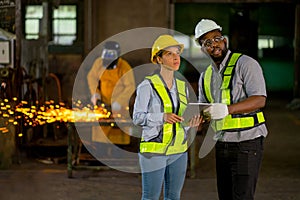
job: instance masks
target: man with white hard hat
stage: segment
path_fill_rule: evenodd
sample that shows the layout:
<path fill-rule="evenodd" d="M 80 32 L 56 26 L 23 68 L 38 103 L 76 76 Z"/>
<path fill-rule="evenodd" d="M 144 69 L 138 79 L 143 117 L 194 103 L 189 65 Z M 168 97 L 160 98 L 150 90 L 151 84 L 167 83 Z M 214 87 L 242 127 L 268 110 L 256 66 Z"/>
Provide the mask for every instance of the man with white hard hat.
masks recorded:
<path fill-rule="evenodd" d="M 263 155 L 263 143 L 264 139 L 267 135 L 267 130 L 264 117 L 262 110 L 266 102 L 266 88 L 262 70 L 258 62 L 252 58 L 244 54 L 231 52 L 227 47 L 227 40 L 222 34 L 222 27 L 212 20 L 208 19 L 203 19 L 195 26 L 195 36 L 196 40 L 200 45 L 202 50 L 211 58 L 212 62 L 201 75 L 199 81 L 199 101 L 212 103 L 212 106 L 205 110 L 211 117 L 211 125 L 216 132 L 214 139 L 218 141 L 215 147 L 217 182 L 219 199 L 226 200 L 249 200 L 254 199 L 255 190 Z"/>

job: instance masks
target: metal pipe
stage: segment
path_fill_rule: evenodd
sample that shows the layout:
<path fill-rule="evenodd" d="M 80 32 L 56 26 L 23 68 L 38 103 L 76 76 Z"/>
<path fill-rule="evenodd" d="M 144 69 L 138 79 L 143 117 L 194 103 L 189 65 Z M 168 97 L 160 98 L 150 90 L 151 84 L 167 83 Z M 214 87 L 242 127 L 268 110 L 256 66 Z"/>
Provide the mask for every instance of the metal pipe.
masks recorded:
<path fill-rule="evenodd" d="M 300 59 L 300 20 L 300 5 L 299 2 L 296 6 L 295 13 L 295 37 L 294 42 L 295 40 L 294 51 L 294 64 L 295 62 L 294 68 L 295 72 L 294 89 L 294 98 L 300 98 Z"/>
<path fill-rule="evenodd" d="M 56 82 L 57 87 L 58 91 L 58 96 L 59 102 L 62 102 L 62 100 L 61 87 L 59 78 L 53 73 L 49 73 L 49 75 L 47 76 L 54 78 L 54 79 Z"/>

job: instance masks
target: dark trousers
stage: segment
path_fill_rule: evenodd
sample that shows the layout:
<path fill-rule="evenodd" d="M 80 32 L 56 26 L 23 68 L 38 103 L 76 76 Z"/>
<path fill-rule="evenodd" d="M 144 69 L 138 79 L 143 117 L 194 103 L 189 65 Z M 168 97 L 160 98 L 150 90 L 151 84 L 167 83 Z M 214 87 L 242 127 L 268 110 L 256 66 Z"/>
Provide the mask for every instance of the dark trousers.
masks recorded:
<path fill-rule="evenodd" d="M 263 153 L 263 143 L 264 137 L 260 137 L 255 139 L 241 142 L 217 142 L 216 147 L 216 161 L 217 181 L 219 200 L 253 200 L 260 167 L 262 161 Z"/>

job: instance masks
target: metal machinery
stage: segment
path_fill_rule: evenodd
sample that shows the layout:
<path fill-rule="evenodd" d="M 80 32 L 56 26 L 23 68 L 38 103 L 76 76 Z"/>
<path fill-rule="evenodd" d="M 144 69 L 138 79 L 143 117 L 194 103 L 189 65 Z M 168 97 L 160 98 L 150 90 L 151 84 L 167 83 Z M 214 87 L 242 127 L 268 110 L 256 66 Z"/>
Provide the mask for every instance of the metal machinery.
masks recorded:
<path fill-rule="evenodd" d="M 89 131 L 87 134 L 83 133 L 88 128 L 92 126 L 124 126 L 133 126 L 131 120 L 127 119 L 100 119 L 96 122 L 72 122 L 68 123 L 68 148 L 67 153 L 67 173 L 69 178 L 73 177 L 73 170 L 84 169 L 100 170 L 117 169 L 122 171 L 137 172 L 139 171 L 138 164 L 138 157 L 136 152 L 127 154 L 118 153 L 118 156 L 108 156 L 104 153 L 99 145 L 105 145 L 102 143 L 93 143 L 90 136 Z M 97 165 L 86 164 L 88 162 L 95 161 L 99 161 Z M 115 144 L 110 143 L 111 147 L 123 151 L 114 145 Z M 88 151 L 88 153 L 83 153 L 82 149 L 85 147 Z"/>

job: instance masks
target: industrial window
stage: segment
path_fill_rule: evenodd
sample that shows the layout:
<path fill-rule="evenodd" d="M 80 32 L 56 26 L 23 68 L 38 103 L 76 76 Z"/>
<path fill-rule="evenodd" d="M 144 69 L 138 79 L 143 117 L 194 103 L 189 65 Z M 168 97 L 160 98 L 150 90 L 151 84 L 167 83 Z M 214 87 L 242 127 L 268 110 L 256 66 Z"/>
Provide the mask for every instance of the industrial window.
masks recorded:
<path fill-rule="evenodd" d="M 43 7 L 40 5 L 32 5 L 26 7 L 25 16 L 25 38 L 28 39 L 38 39 L 39 37 L 40 22 L 43 16 Z"/>
<path fill-rule="evenodd" d="M 51 11 L 53 12 L 48 14 L 51 16 L 52 22 L 51 21 L 52 29 L 51 36 L 53 44 L 58 45 L 72 45 L 77 38 L 77 10 L 76 5 L 61 5 Z M 26 5 L 25 22 L 25 39 L 39 39 L 39 34 L 41 26 L 41 20 L 43 17 L 43 5 Z"/>
<path fill-rule="evenodd" d="M 58 8 L 53 11 L 53 19 L 52 23 L 53 27 L 53 40 L 54 44 L 68 45 L 72 45 L 73 43 L 76 39 L 77 30 L 76 25 L 76 17 L 77 19 L 76 6 L 74 5 L 60 5 Z"/>
<path fill-rule="evenodd" d="M 274 40 L 270 38 L 259 38 L 258 41 L 258 49 L 269 48 L 274 48 Z"/>
<path fill-rule="evenodd" d="M 293 38 L 286 37 L 284 36 L 264 35 L 259 35 L 258 38 L 258 57 L 261 58 L 268 58 L 266 57 L 277 58 L 286 59 L 288 60 L 293 59 L 294 53 Z"/>

